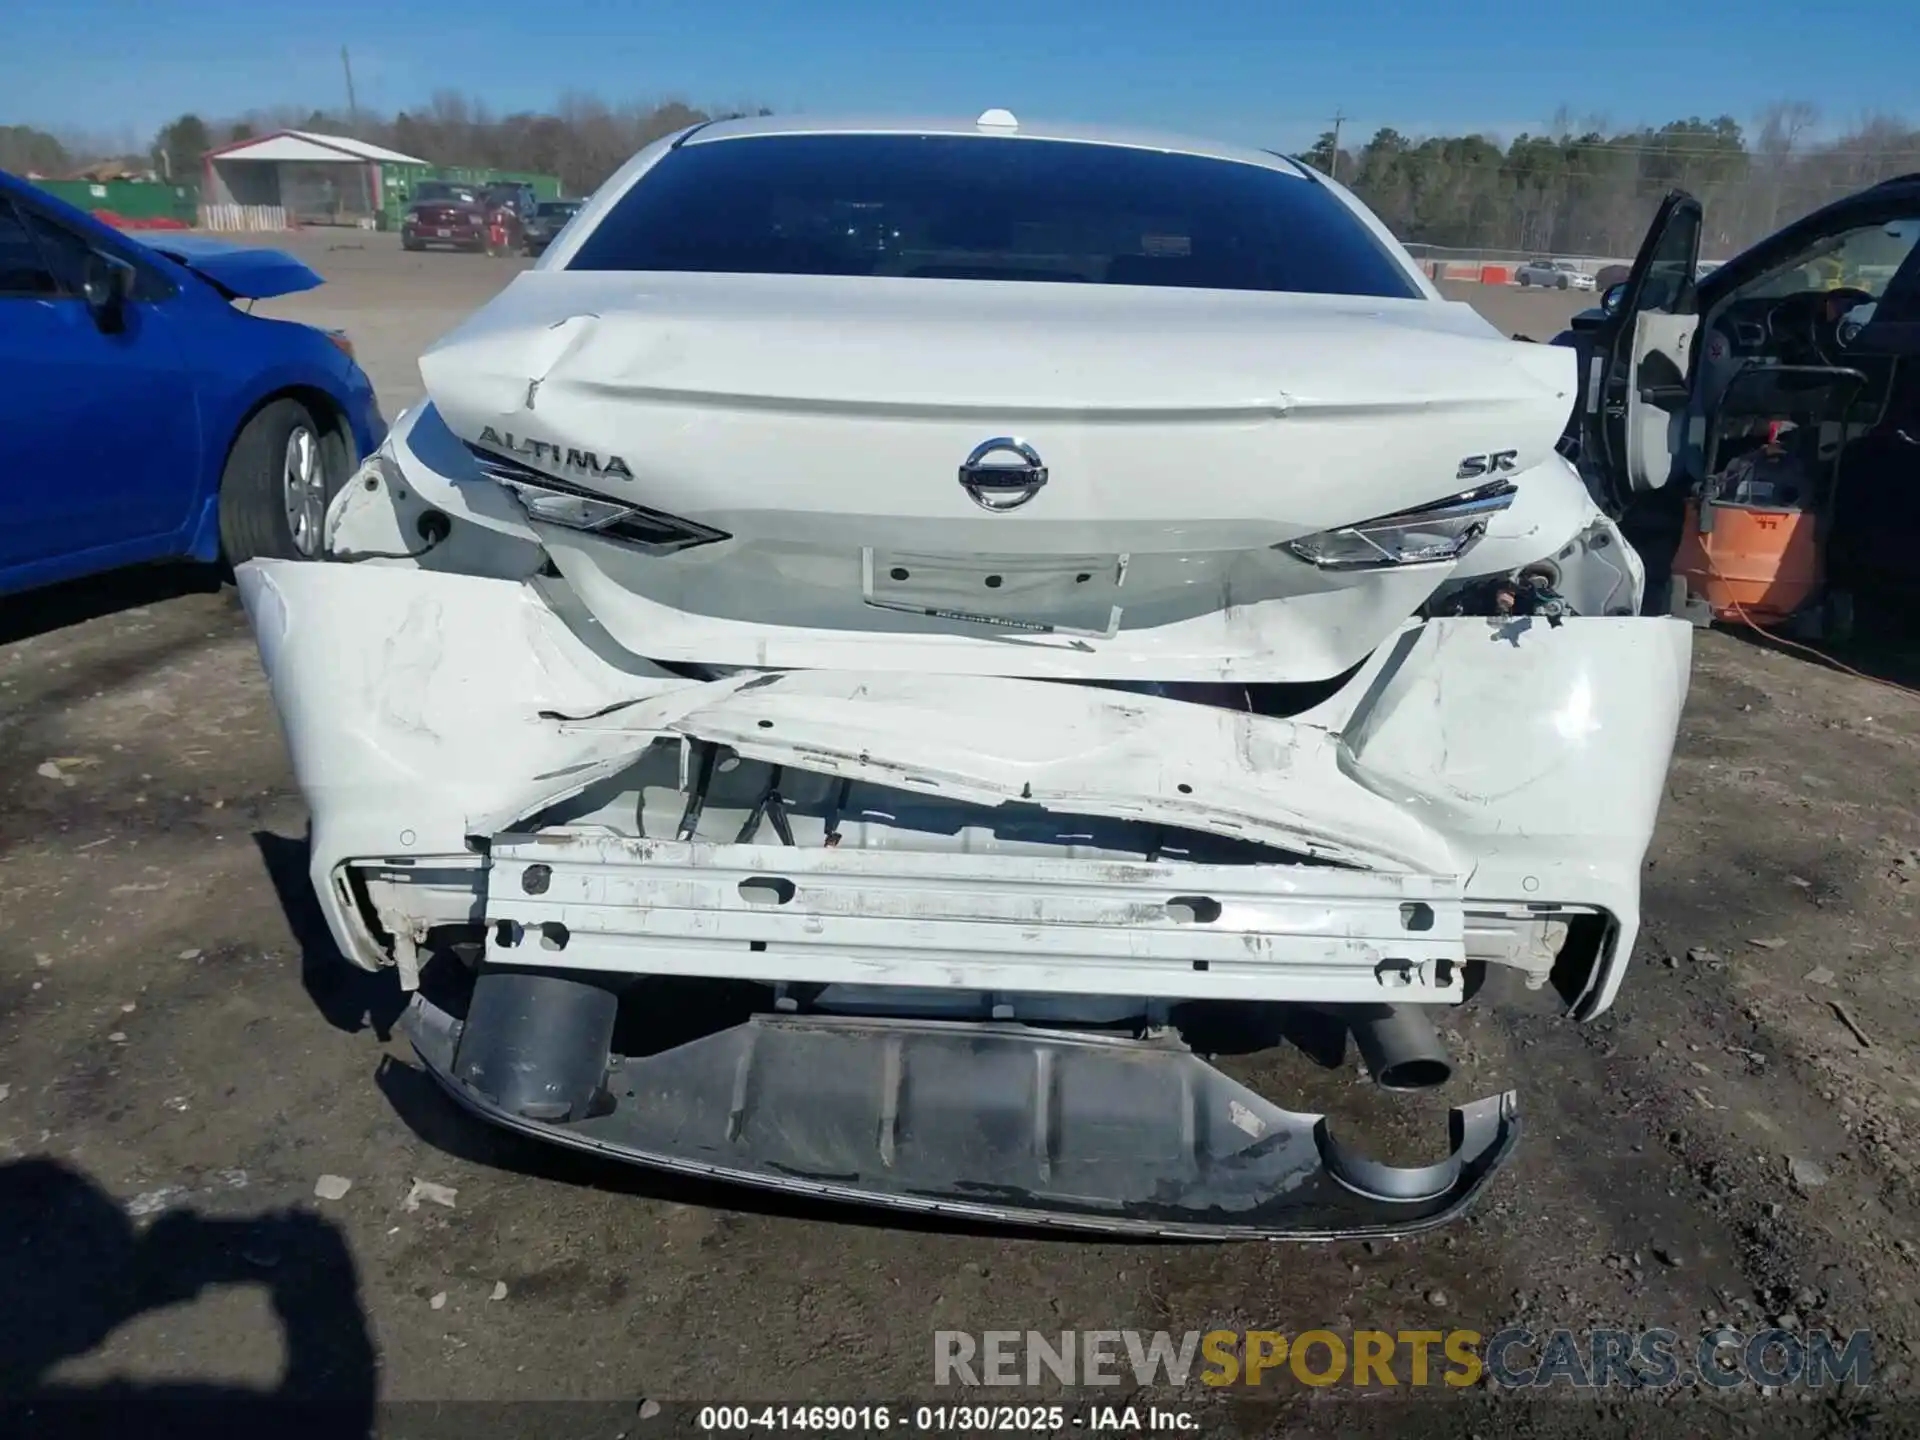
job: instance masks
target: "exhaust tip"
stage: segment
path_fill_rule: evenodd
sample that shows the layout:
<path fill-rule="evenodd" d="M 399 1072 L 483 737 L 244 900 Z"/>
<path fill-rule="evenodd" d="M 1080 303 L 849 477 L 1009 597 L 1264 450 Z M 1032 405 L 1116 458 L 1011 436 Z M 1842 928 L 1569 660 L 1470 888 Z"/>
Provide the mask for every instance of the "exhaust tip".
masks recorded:
<path fill-rule="evenodd" d="M 1426 1090 L 1443 1085 L 1451 1078 L 1452 1070 L 1450 1063 L 1443 1059 L 1427 1057 L 1414 1057 L 1388 1064 L 1373 1078 L 1379 1087 L 1390 1091 L 1403 1092 Z"/>
<path fill-rule="evenodd" d="M 1344 1008 L 1343 1014 L 1369 1074 L 1379 1088 L 1399 1092 L 1426 1090 L 1446 1083 L 1452 1075 L 1452 1063 L 1423 1005 L 1358 1005 Z"/>

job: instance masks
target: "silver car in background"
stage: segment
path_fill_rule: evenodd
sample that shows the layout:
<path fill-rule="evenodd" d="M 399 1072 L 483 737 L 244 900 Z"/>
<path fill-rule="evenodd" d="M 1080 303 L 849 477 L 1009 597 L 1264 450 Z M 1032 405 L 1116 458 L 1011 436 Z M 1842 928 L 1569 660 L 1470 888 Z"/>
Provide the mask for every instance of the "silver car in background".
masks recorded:
<path fill-rule="evenodd" d="M 1560 259 L 1532 259 L 1518 267 L 1515 273 L 1515 283 L 1521 287 L 1542 286 L 1550 288 L 1584 290 L 1591 291 L 1597 287 L 1594 276 L 1580 269 L 1575 261 Z"/>

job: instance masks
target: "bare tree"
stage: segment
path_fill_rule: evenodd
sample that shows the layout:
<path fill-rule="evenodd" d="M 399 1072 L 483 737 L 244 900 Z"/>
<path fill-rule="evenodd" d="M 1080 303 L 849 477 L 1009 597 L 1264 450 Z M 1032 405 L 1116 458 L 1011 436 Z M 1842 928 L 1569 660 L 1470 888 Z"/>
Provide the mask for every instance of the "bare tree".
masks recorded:
<path fill-rule="evenodd" d="M 355 136 L 440 165 L 496 168 L 559 176 L 569 193 L 588 194 L 649 142 L 718 115 L 752 113 L 755 107 L 702 109 L 677 98 L 629 102 L 616 107 L 595 96 L 578 93 L 564 95 L 552 112 L 519 111 L 498 115 L 479 97 L 449 89 L 434 93 L 424 106 L 385 116 L 362 109 L 354 116 L 285 105 L 256 111 L 211 125 L 213 133 L 233 138 L 288 128 Z"/>
<path fill-rule="evenodd" d="M 1820 113 L 1806 101 L 1787 100 L 1766 108 L 1750 130 L 1728 116 L 1693 116 L 1628 128 L 1562 106 L 1542 132 L 1503 143 L 1486 135 L 1412 136 L 1391 128 L 1346 131 L 1337 161 L 1332 133 L 1323 134 L 1304 158 L 1353 186 L 1404 240 L 1436 246 L 1625 257 L 1634 253 L 1663 194 L 1674 186 L 1696 193 L 1707 209 L 1706 249 L 1715 258 L 1741 248 L 1797 216 L 1893 174 L 1920 171 L 1920 131 L 1899 117 L 1866 114 L 1839 135 L 1822 134 Z M 647 143 L 709 118 L 752 112 L 756 107 L 698 107 L 676 96 L 611 104 L 588 93 L 566 93 L 551 110 L 496 113 L 479 96 L 449 89 L 432 95 L 425 105 L 389 116 L 361 110 L 354 116 L 287 105 L 208 122 L 206 132 L 223 139 L 288 127 L 353 134 L 440 165 L 492 167 L 558 175 L 570 193 L 588 194 Z M 62 163 L 154 150 L 151 144 L 104 150 L 77 146 L 62 135 L 64 152 L 34 152 Z M 31 163 L 17 127 L 0 133 L 13 169 Z M 177 165 L 190 143 L 166 146 Z"/>
<path fill-rule="evenodd" d="M 63 142 L 53 134 L 22 125 L 0 125 L 0 169 L 16 172 L 58 176 L 64 174 L 78 162 Z"/>
<path fill-rule="evenodd" d="M 1634 253 L 1662 196 L 1675 187 L 1697 195 L 1706 210 L 1705 250 L 1710 257 L 1731 254 L 1806 212 L 1894 174 L 1920 170 L 1920 132 L 1896 116 L 1867 115 L 1838 138 L 1818 139 L 1820 113 L 1803 101 L 1769 106 L 1751 137 L 1732 117 L 1687 117 L 1658 125 L 1616 130 L 1599 117 L 1577 123 L 1564 107 L 1541 135 L 1519 135 L 1503 147 L 1481 136 L 1409 138 L 1390 128 L 1379 130 L 1342 173 L 1404 240 L 1439 247 L 1538 251 L 1623 258 Z M 1325 168 L 1326 138 L 1305 158 Z"/>

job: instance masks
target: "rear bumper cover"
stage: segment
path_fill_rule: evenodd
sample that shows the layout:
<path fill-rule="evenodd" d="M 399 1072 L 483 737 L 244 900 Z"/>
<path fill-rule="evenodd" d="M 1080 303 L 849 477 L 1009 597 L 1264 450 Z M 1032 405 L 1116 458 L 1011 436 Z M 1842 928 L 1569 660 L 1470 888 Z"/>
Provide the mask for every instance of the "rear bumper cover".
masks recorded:
<path fill-rule="evenodd" d="M 462 1021 L 417 996 L 403 1023 L 422 1062 L 451 1097 L 481 1118 L 541 1139 L 647 1167 L 824 1200 L 848 1201 L 958 1219 L 1178 1238 L 1318 1240 L 1413 1234 L 1445 1223 L 1465 1211 L 1517 1142 L 1520 1120 L 1510 1091 L 1451 1111 L 1449 1154 L 1431 1165 L 1407 1168 L 1379 1164 L 1337 1138 L 1325 1117 L 1282 1110 L 1205 1063 L 1169 1036 L 1132 1039 L 1016 1026 L 763 1016 L 653 1056 L 614 1060 L 599 1114 L 565 1123 L 526 1118 L 455 1075 Z"/>
<path fill-rule="evenodd" d="M 238 578 L 312 819 L 312 874 L 334 936 L 350 959 L 371 969 L 396 961 L 361 917 L 345 877 L 349 864 L 466 865 L 479 877 L 472 920 L 561 921 L 612 969 L 762 977 L 783 950 L 789 978 L 964 989 L 999 988 L 996 958 L 1021 956 L 1023 990 L 1343 1001 L 1360 973 L 1398 984 L 1379 962 L 1457 959 L 1476 915 L 1598 910 L 1611 920 L 1611 940 L 1575 1008 L 1584 1018 L 1612 1001 L 1639 921 L 1639 870 L 1653 827 L 1688 676 L 1690 627 L 1660 618 L 1411 622 L 1324 704 L 1286 720 L 1085 687 L 972 677 L 812 672 L 701 683 L 666 674 L 566 620 L 531 584 L 399 568 L 252 562 Z M 1336 866 L 1239 865 L 1229 877 L 1186 864 L 1027 859 L 985 854 L 626 842 L 583 835 L 516 836 L 516 821 L 622 767 L 662 737 L 726 745 L 761 761 L 988 806 L 1023 805 L 1218 833 L 1332 860 Z M 774 914 L 740 901 L 736 873 L 773 866 L 798 892 Z M 513 846 L 552 845 L 556 884 L 528 907 Z M 1169 904 L 1215 888 L 1222 909 L 1212 926 L 1183 925 Z M 1460 996 L 1437 972 L 1386 1000 L 1444 1003 Z M 502 847 L 491 878 L 468 842 L 475 835 Z M 910 910 L 889 914 L 881 897 L 918 891 Z M 1035 956 L 1071 972 L 1038 984 Z M 1399 923 L 1402 905 L 1425 905 L 1421 926 Z M 534 945 L 519 963 L 552 964 L 556 957 Z"/>
<path fill-rule="evenodd" d="M 1281 1109 L 1200 1060 L 1165 1030 L 1138 1039 L 1006 1022 L 1085 1010 L 1087 997 L 1146 999 L 1149 1027 L 1177 1000 L 1443 1004 L 1462 999 L 1462 962 L 1502 918 L 1600 912 L 1609 935 L 1572 1006 L 1584 1018 L 1612 1001 L 1638 925 L 1638 887 L 1687 682 L 1691 627 L 1657 619 L 1411 621 L 1322 705 L 1286 719 L 1091 687 L 986 677 L 811 671 L 687 680 L 624 651 L 534 583 L 409 569 L 258 561 L 239 568 L 239 584 L 312 819 L 311 874 L 334 939 L 357 965 L 411 967 L 435 923 L 485 923 L 487 966 L 618 987 L 625 976 L 681 975 L 837 986 L 881 1000 L 878 1017 L 767 1014 L 653 1055 L 612 1057 L 595 1105 L 565 1121 L 509 1108 L 458 1064 L 463 1023 L 417 995 L 406 1025 L 423 1063 L 456 1101 L 487 1120 L 553 1142 L 656 1168 L 808 1196 L 986 1221 L 1193 1238 L 1326 1238 L 1414 1233 L 1458 1216 L 1509 1154 L 1519 1130 L 1511 1093 L 1455 1109 L 1446 1158 L 1408 1169 L 1378 1165 L 1340 1139 L 1324 1116 Z M 820 816 L 796 804 L 785 844 L 679 840 L 644 796 L 680 796 L 670 762 L 701 747 L 819 783 L 885 790 L 902 816 L 930 806 L 961 825 L 819 831 Z M 930 992 L 989 998 L 990 1021 L 903 1020 Z M 1123 848 L 1100 838 L 1116 824 L 1200 837 L 1188 853 Z M 619 808 L 556 824 L 540 812 L 605 783 Z M 1034 811 L 1086 840 L 1038 847 L 1014 838 Z M 1258 848 L 1254 863 L 1202 863 L 1213 841 Z"/>

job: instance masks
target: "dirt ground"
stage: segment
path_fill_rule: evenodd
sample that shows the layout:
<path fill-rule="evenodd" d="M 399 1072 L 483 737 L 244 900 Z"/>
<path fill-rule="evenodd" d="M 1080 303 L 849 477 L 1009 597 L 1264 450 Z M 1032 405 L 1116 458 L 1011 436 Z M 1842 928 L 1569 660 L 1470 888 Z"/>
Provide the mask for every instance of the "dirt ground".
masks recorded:
<path fill-rule="evenodd" d="M 1288 1050 L 1241 1057 L 1233 1068 L 1271 1095 L 1343 1115 L 1385 1115 L 1436 1152 L 1444 1105 L 1515 1086 L 1527 1127 L 1517 1155 L 1468 1219 L 1421 1241 L 1312 1247 L 1118 1244 L 945 1229 L 686 1184 L 544 1149 L 471 1123 L 435 1093 L 392 1028 L 401 995 L 335 956 L 305 888 L 303 814 L 242 615 L 212 575 L 166 569 L 0 602 L 0 1392 L 25 1435 L 94 1406 L 206 1405 L 216 1435 L 258 1395 L 338 1403 L 338 1434 L 640 1434 L 697 1421 L 683 1403 L 961 1399 L 931 1387 L 934 1330 L 1472 1329 L 1617 1327 L 1871 1329 L 1877 1384 L 1865 1397 L 1662 1388 L 1638 1392 L 1312 1391 L 1287 1376 L 1252 1400 L 1192 1389 L 1170 1398 L 1212 1433 L 1548 1434 L 1684 1427 L 1690 1433 L 1905 1433 L 1916 1425 L 1920 1004 L 1911 981 L 1920 875 L 1920 703 L 1731 633 L 1703 633 L 1664 815 L 1646 870 L 1646 926 L 1620 1003 L 1584 1028 L 1539 1003 L 1468 1008 L 1452 1027 L 1459 1072 L 1442 1094 L 1402 1105 Z M 382 236 L 298 242 L 332 283 L 276 309 L 349 329 L 390 413 L 419 397 L 413 356 L 524 263 L 463 255 L 403 255 Z M 1501 328 L 1547 338 L 1578 300 L 1462 288 Z M 592 1401 L 557 1409 L 451 1409 L 379 1402 Z M 450 1204 L 407 1199 L 417 1180 L 451 1188 Z M 322 1175 L 352 1181 L 339 1199 L 315 1198 Z"/>

